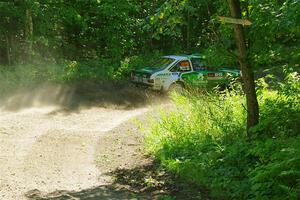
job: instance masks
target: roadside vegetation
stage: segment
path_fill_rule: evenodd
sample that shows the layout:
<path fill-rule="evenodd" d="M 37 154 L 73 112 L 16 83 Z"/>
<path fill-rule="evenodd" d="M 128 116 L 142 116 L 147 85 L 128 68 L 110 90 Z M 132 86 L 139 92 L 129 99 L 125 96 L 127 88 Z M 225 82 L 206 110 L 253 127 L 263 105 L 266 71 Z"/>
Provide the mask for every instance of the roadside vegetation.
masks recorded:
<path fill-rule="evenodd" d="M 261 112 L 259 124 L 251 129 L 251 137 L 247 137 L 245 124 L 246 120 L 246 113 L 244 95 L 238 86 L 222 92 L 213 92 L 201 93 L 189 92 L 183 95 L 173 94 L 173 101 L 176 105 L 175 109 L 162 115 L 161 119 L 154 123 L 151 131 L 146 138 L 147 148 L 149 152 L 155 155 L 162 165 L 185 181 L 198 184 L 200 188 L 210 188 L 211 196 L 223 199 L 298 199 L 300 194 L 300 162 L 299 151 L 300 139 L 299 135 L 300 125 L 300 95 L 299 74 L 293 73 L 287 73 L 285 78 L 281 83 L 274 80 L 278 85 L 272 88 L 263 78 L 258 80 L 258 96 Z"/>

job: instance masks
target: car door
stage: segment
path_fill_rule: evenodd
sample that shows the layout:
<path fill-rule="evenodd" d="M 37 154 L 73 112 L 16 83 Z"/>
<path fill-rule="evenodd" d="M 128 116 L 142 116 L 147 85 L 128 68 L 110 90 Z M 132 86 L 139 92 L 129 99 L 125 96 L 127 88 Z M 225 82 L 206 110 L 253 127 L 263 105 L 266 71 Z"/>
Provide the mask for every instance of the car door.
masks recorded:
<path fill-rule="evenodd" d="M 182 74 L 192 73 L 192 66 L 189 60 L 187 59 L 186 59 L 178 61 L 174 66 L 172 66 L 169 70 L 171 74 L 166 82 L 164 90 L 168 90 L 169 86 L 175 82 L 179 81 Z"/>
<path fill-rule="evenodd" d="M 226 80 L 225 77 L 225 73 L 219 70 L 215 69 L 208 69 L 207 74 L 208 87 L 215 87 L 215 86 L 224 84 L 225 80 Z"/>
<path fill-rule="evenodd" d="M 191 58 L 192 69 L 194 69 L 191 72 L 182 74 L 181 77 L 182 81 L 186 82 L 184 83 L 192 87 L 205 87 L 207 83 L 207 68 L 206 68 L 204 63 L 202 62 L 200 58 Z"/>

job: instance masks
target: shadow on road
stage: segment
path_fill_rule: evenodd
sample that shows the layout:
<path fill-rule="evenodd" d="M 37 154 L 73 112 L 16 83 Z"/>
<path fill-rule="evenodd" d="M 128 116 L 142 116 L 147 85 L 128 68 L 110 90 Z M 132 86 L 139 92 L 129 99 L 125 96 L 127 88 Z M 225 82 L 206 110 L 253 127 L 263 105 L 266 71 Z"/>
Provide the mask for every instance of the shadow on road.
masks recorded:
<path fill-rule="evenodd" d="M 174 176 L 168 173 L 159 167 L 158 163 L 151 163 L 146 165 L 137 167 L 132 169 L 118 169 L 108 174 L 114 177 L 114 182 L 110 185 L 105 185 L 79 191 L 56 191 L 52 193 L 44 194 L 37 190 L 29 191 L 25 196 L 30 200 L 73 200 L 77 199 L 84 200 L 105 200 L 150 199 L 164 199 L 168 200 L 175 199 L 183 199 L 187 200 L 198 199 L 203 199 L 207 200 L 210 199 L 207 190 L 203 189 L 191 184 L 189 185 L 183 184 Z"/>
<path fill-rule="evenodd" d="M 170 175 L 161 170 L 158 170 L 157 165 L 153 164 L 142 166 L 132 169 L 118 169 L 108 174 L 114 177 L 114 182 L 110 185 L 105 185 L 83 190 L 79 191 L 57 191 L 48 194 L 44 194 L 40 191 L 36 190 L 29 191 L 26 195 L 27 198 L 31 200 L 72 200 L 76 199 L 85 200 L 100 200 L 135 199 L 160 199 L 168 196 L 175 188 Z"/>
<path fill-rule="evenodd" d="M 42 194 L 40 191 L 36 190 L 31 191 L 27 193 L 26 197 L 31 200 L 73 200 L 77 199 L 84 200 L 109 200 L 130 199 L 137 199 L 137 195 L 126 189 L 119 188 L 112 186 L 100 186 L 93 188 L 84 190 L 76 192 L 64 191 L 58 191 L 48 194 Z M 149 199 L 151 198 L 146 198 Z"/>

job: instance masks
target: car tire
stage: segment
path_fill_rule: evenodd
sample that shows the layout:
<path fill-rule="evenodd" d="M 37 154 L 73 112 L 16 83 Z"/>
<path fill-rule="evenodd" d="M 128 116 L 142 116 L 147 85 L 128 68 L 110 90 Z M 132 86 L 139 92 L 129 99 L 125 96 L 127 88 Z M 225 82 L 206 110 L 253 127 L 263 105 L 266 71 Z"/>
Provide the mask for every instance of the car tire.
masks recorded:
<path fill-rule="evenodd" d="M 172 84 L 171 85 L 169 88 L 168 93 L 175 93 L 173 92 L 177 93 L 182 94 L 184 90 L 184 85 L 181 83 L 177 82 Z"/>

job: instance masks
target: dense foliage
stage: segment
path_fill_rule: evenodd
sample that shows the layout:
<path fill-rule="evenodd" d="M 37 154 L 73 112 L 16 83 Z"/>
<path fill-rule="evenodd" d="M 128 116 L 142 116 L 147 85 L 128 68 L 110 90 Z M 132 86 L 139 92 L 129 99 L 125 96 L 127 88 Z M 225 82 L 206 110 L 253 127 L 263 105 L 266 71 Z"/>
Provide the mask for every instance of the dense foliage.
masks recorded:
<path fill-rule="evenodd" d="M 235 64 L 234 57 L 235 52 L 233 42 L 232 25 L 222 24 L 218 21 L 217 16 L 228 16 L 227 4 L 223 1 L 186 0 L 150 1 L 129 0 L 115 1 L 109 0 L 75 1 L 47 0 L 43 1 L 35 0 L 25 0 L 23 1 L 0 1 L 0 8 L 0 64 L 14 64 L 26 62 L 35 63 L 42 60 L 58 62 L 64 60 L 78 61 L 94 59 L 108 59 L 115 63 L 120 64 L 118 61 L 134 55 L 149 53 L 155 49 L 167 53 L 179 53 L 197 51 L 207 54 L 211 62 L 216 65 L 225 64 Z M 254 24 L 246 29 L 252 64 L 257 68 L 282 65 L 286 64 L 297 65 L 299 56 L 300 4 L 298 0 L 273 1 L 264 1 L 253 0 L 249 1 L 242 1 L 243 16 L 251 20 Z"/>
<path fill-rule="evenodd" d="M 211 94 L 196 96 L 195 94 L 175 95 L 173 99 L 177 106 L 175 110 L 164 114 L 161 120 L 154 123 L 152 130 L 147 139 L 148 150 L 157 156 L 164 166 L 188 182 L 193 182 L 211 189 L 213 196 L 228 199 L 300 199 L 300 162 L 299 151 L 300 139 L 299 135 L 300 125 L 300 91 L 299 74 L 290 73 L 277 89 L 270 89 L 268 84 L 262 79 L 260 80 L 259 99 L 261 111 L 261 123 L 253 128 L 253 137 L 250 141 L 246 136 L 245 118 L 246 114 L 242 94 L 238 88 L 217 95 Z"/>

